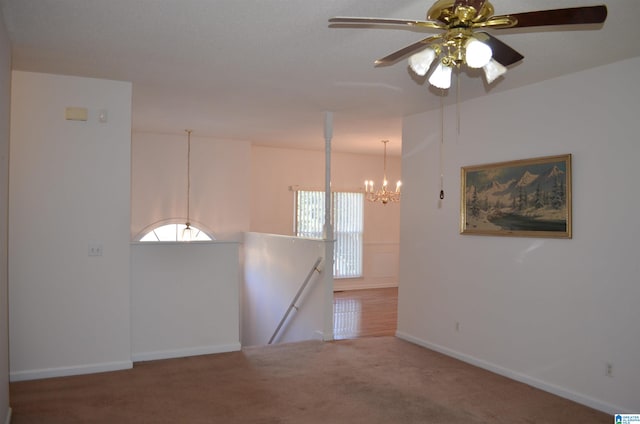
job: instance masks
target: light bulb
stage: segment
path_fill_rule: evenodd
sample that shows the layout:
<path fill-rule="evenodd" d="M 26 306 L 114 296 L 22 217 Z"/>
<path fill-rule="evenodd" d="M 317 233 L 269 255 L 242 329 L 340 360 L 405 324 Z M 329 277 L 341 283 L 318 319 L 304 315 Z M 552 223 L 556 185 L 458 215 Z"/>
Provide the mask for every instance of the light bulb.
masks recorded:
<path fill-rule="evenodd" d="M 425 76 L 431 65 L 436 55 L 435 51 L 431 48 L 427 48 L 409 57 L 408 61 L 409 65 L 413 72 L 420 76 Z"/>
<path fill-rule="evenodd" d="M 490 62 L 483 67 L 484 72 L 487 83 L 490 84 L 507 71 L 507 68 L 495 60 L 493 58 Z"/>
<path fill-rule="evenodd" d="M 186 242 L 190 242 L 192 239 L 192 233 L 193 231 L 190 226 L 190 223 L 186 223 L 186 227 L 183 229 L 182 236 L 182 241 Z"/>
<path fill-rule="evenodd" d="M 444 63 L 440 62 L 429 78 L 429 83 L 438 88 L 445 89 L 450 88 L 451 84 L 451 78 L 452 68 L 443 64 Z"/>
<path fill-rule="evenodd" d="M 488 64 L 492 58 L 492 51 L 490 46 L 471 37 L 467 42 L 465 48 L 466 53 L 465 60 L 467 65 L 471 68 L 481 68 Z"/>

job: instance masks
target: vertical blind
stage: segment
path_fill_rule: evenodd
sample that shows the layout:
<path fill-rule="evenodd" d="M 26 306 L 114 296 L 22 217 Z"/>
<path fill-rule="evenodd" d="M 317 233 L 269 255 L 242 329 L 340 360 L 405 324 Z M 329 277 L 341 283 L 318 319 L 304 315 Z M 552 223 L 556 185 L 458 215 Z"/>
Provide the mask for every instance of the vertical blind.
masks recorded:
<path fill-rule="evenodd" d="M 364 197 L 363 193 L 349 192 L 332 192 L 334 237 L 336 241 L 334 252 L 334 278 L 353 278 L 362 276 L 363 215 Z M 299 190 L 296 195 L 296 234 L 301 237 L 322 238 L 324 218 L 324 192 Z"/>

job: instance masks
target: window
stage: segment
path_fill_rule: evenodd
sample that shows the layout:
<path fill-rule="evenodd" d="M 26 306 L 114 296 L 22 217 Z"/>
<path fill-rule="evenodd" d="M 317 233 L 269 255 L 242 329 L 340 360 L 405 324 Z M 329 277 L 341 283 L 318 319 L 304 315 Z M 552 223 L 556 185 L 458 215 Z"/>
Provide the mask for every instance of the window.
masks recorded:
<path fill-rule="evenodd" d="M 363 227 L 363 215 L 364 197 L 363 193 L 347 192 L 332 192 L 334 236 L 336 240 L 334 252 L 334 278 L 354 278 L 362 276 Z M 324 218 L 324 191 L 310 191 L 298 190 L 296 194 L 296 214 L 295 219 L 296 235 L 300 237 L 317 238 L 322 238 Z"/>
<path fill-rule="evenodd" d="M 149 231 L 139 239 L 143 242 L 172 241 L 170 242 L 182 241 L 182 235 L 185 228 L 185 224 L 177 223 L 168 224 L 159 226 Z M 213 239 L 203 231 L 191 225 L 192 233 L 192 241 L 208 241 Z"/>

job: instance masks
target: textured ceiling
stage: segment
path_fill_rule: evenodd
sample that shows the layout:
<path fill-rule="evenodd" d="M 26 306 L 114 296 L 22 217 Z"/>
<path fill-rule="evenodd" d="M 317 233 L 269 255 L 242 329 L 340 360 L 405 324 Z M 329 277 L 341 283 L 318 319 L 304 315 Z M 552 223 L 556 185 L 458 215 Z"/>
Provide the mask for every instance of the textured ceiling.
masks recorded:
<path fill-rule="evenodd" d="M 326 19 L 336 15 L 423 19 L 432 2 L 403 0 L 125 0 L 0 0 L 13 48 L 13 69 L 133 81 L 133 130 L 182 134 L 185 128 L 194 129 L 194 135 L 249 141 L 260 144 L 323 149 L 323 111 L 334 111 L 334 150 L 380 153 L 380 139 L 389 139 L 389 153 L 400 152 L 402 116 L 439 108 L 440 99 L 424 80 L 411 75 L 404 60 L 388 67 L 374 67 L 372 61 L 427 36 L 415 30 L 330 28 Z M 603 27 L 565 28 L 492 31 L 497 36 L 526 57 L 504 76 L 489 88 L 480 76 L 461 73 L 460 99 L 486 95 L 630 57 L 640 56 L 640 28 L 636 21 L 640 15 L 640 0 L 609 0 L 609 16 Z M 496 14 L 600 4 L 592 0 L 493 0 Z M 453 103 L 457 94 L 453 88 L 446 101 Z"/>

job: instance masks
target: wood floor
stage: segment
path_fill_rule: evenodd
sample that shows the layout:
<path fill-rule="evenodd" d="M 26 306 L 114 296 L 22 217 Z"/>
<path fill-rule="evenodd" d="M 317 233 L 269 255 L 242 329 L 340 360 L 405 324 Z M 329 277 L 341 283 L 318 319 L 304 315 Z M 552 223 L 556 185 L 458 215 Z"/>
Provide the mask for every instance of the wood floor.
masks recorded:
<path fill-rule="evenodd" d="M 334 293 L 334 336 L 335 340 L 377 336 L 395 336 L 397 325 L 397 310 L 398 288 L 393 288 L 339 291 Z"/>

